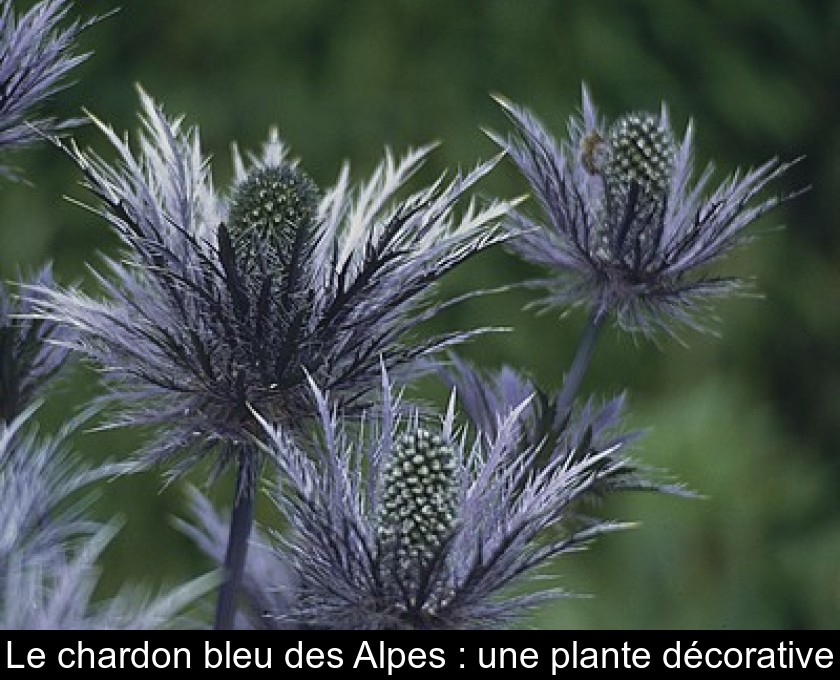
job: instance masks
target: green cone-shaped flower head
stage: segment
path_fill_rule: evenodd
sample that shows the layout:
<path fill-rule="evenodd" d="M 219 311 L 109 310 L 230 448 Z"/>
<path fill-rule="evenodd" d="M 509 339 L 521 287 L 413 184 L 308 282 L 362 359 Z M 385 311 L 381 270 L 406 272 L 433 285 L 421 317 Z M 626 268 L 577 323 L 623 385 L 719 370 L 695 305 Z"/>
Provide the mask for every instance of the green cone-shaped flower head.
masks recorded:
<path fill-rule="evenodd" d="M 662 125 L 660 117 L 649 113 L 632 113 L 621 117 L 611 127 L 607 142 L 609 146 L 609 155 L 604 174 L 607 183 L 611 190 L 625 192 L 634 183 L 638 185 L 640 192 L 648 200 L 662 201 L 669 186 L 674 167 L 675 147 L 669 131 Z"/>
<path fill-rule="evenodd" d="M 379 537 L 386 553 L 396 557 L 398 570 L 403 573 L 411 573 L 420 570 L 434 558 L 453 529 L 456 499 L 455 459 L 453 449 L 439 437 L 421 428 L 412 433 L 403 435 L 395 444 L 393 455 L 385 469 L 379 513 Z"/>
<path fill-rule="evenodd" d="M 582 139 L 581 161 L 587 172 L 601 177 L 604 183 L 604 204 L 602 205 L 597 254 L 606 261 L 626 263 L 638 261 L 640 253 L 652 246 L 651 241 L 657 237 L 666 205 L 669 188 L 674 171 L 676 148 L 670 132 L 660 116 L 645 112 L 626 114 L 615 121 L 603 138 L 596 130 Z"/>
<path fill-rule="evenodd" d="M 235 188 L 230 202 L 228 227 L 233 241 L 241 249 L 262 247 L 269 260 L 276 259 L 283 263 L 287 258 L 286 253 L 293 251 L 295 245 L 313 231 L 320 198 L 318 187 L 306 174 L 291 163 L 283 162 L 278 165 L 256 167 Z"/>

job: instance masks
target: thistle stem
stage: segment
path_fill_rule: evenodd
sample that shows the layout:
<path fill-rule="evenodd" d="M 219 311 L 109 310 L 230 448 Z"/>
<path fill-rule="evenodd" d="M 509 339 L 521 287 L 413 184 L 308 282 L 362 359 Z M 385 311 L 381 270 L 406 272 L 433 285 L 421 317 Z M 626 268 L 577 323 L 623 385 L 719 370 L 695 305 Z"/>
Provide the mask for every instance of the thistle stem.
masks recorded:
<path fill-rule="evenodd" d="M 220 587 L 215 615 L 214 630 L 229 630 L 233 628 L 236 610 L 236 602 L 244 571 L 250 534 L 252 529 L 254 510 L 254 491 L 251 487 L 250 460 L 248 453 L 243 451 L 238 458 L 238 464 L 235 496 L 224 563 L 223 581 Z"/>
<path fill-rule="evenodd" d="M 592 311 L 585 328 L 570 368 L 564 379 L 563 386 L 557 402 L 557 413 L 568 413 L 577 394 L 590 363 L 597 339 L 602 328 L 607 315 L 602 308 L 597 307 Z"/>

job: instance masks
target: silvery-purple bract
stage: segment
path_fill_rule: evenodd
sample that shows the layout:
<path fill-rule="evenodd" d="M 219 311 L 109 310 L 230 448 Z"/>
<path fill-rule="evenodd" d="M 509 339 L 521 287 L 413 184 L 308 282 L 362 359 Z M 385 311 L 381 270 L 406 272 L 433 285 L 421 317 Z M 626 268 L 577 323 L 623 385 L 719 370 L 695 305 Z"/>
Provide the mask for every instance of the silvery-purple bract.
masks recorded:
<path fill-rule="evenodd" d="M 82 419 L 72 420 L 54 437 L 37 437 L 31 421 L 34 410 L 32 406 L 7 423 L 0 420 L 0 516 L 3 524 L 0 533 L 0 629 L 98 629 L 159 627 L 176 623 L 175 616 L 216 585 L 216 576 L 203 576 L 152 599 L 144 589 L 124 589 L 114 598 L 98 599 L 94 594 L 100 576 L 99 557 L 118 530 L 113 523 L 103 524 L 88 517 L 92 482 L 126 471 L 124 467 L 111 464 L 88 469 L 70 450 L 67 441 Z"/>
<path fill-rule="evenodd" d="M 64 343 L 67 333 L 56 322 L 32 317 L 33 303 L 27 298 L 25 288 L 49 288 L 54 286 L 50 267 L 46 266 L 29 277 L 17 277 L 18 290 L 14 292 L 0 281 L 0 421 L 9 422 L 22 413 L 54 378 L 68 359 L 68 351 Z"/>
<path fill-rule="evenodd" d="M 516 412 L 520 447 L 539 450 L 537 460 L 543 463 L 571 455 L 580 450 L 582 442 L 596 450 L 615 450 L 617 458 L 605 457 L 600 467 L 613 467 L 613 473 L 590 488 L 593 494 L 622 490 L 635 491 L 653 491 L 686 496 L 693 495 L 680 485 L 661 480 L 657 471 L 635 463 L 628 456 L 628 450 L 640 433 L 622 431 L 626 398 L 623 394 L 599 404 L 595 398 L 589 398 L 572 412 L 561 401 L 561 390 L 550 392 L 542 390 L 530 379 L 507 365 L 496 371 L 483 371 L 451 353 L 448 360 L 439 367 L 439 375 L 454 391 L 470 426 L 487 436 L 495 436 L 503 421 L 501 415 Z"/>

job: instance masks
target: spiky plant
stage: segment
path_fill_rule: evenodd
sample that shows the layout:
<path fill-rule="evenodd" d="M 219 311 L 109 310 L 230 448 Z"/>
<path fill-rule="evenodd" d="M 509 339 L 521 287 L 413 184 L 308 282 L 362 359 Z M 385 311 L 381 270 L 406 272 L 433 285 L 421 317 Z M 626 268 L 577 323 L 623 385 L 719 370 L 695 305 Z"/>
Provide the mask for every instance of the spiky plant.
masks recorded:
<path fill-rule="evenodd" d="M 105 296 L 101 300 L 76 290 L 42 290 L 37 306 L 41 315 L 74 330 L 73 347 L 103 369 L 113 394 L 127 406 L 118 424 L 159 426 L 159 437 L 147 448 L 147 461 L 181 459 L 172 469 L 176 474 L 208 453 L 217 454 L 221 463 L 236 462 L 238 479 L 230 533 L 232 583 L 238 582 L 252 519 L 252 498 L 261 458 L 252 438 L 258 431 L 251 407 L 290 429 L 305 429 L 316 408 L 304 377 L 308 374 L 331 391 L 349 413 L 368 404 L 378 381 L 380 356 L 397 376 L 444 348 L 471 336 L 469 331 L 416 339 L 410 333 L 446 305 L 431 297 L 439 279 L 466 259 L 505 238 L 495 226 L 510 205 L 496 201 L 480 209 L 471 201 L 458 216 L 455 205 L 495 163 L 483 163 L 470 172 L 405 195 L 404 187 L 431 149 L 413 150 L 398 162 L 388 153 L 369 181 L 352 190 L 347 165 L 334 186 L 321 192 L 273 132 L 261 153 L 245 160 L 235 152 L 235 182 L 225 195 L 215 193 L 196 130 L 168 117 L 143 93 L 143 128 L 138 155 L 108 127 L 95 120 L 119 154 L 116 164 L 70 143 L 66 150 L 85 175 L 87 186 L 102 203 L 95 208 L 123 241 L 122 260 L 106 259 L 108 274 L 97 277 Z M 233 616 L 233 598 L 228 592 L 218 625 L 229 625 Z"/>
<path fill-rule="evenodd" d="M 285 609 L 273 613 L 279 624 L 321 628 L 359 628 L 364 629 L 493 627 L 508 624 L 536 603 L 564 594 L 555 590 L 529 594 L 511 592 L 510 587 L 549 565 L 554 557 L 582 548 L 597 536 L 627 525 L 582 517 L 574 507 L 587 497 L 620 489 L 635 467 L 625 454 L 623 439 L 594 431 L 601 424 L 594 418 L 586 427 L 570 429 L 565 451 L 542 465 L 535 465 L 538 449 L 522 440 L 521 423 L 528 401 L 497 414 L 494 430 L 469 439 L 455 431 L 454 400 L 440 425 L 421 423 L 417 413 L 400 406 L 386 377 L 384 383 L 385 404 L 379 418 L 366 423 L 364 430 L 347 429 L 335 407 L 313 386 L 321 417 L 321 438 L 309 448 L 292 445 L 285 430 L 267 425 L 282 474 L 276 501 L 290 525 L 290 532 L 276 535 L 278 560 L 292 568 L 294 578 L 282 584 L 289 597 Z"/>
<path fill-rule="evenodd" d="M 690 122 L 681 140 L 673 131 L 665 104 L 658 113 L 640 112 L 626 113 L 610 123 L 601 118 L 584 86 L 581 114 L 569 119 L 568 138 L 558 142 L 533 114 L 501 97 L 496 97 L 515 127 L 509 136 L 489 134 L 507 153 L 527 181 L 544 217 L 536 219 L 517 211 L 508 225 L 519 234 L 509 244 L 515 253 L 546 270 L 547 276 L 530 283 L 547 292 L 538 305 L 544 309 L 580 305 L 590 308 L 590 316 L 559 402 L 568 409 L 575 398 L 601 328 L 611 316 L 622 329 L 653 337 L 660 331 L 676 335 L 679 326 L 708 329 L 706 309 L 711 299 L 735 292 L 741 285 L 739 278 L 712 274 L 708 267 L 749 238 L 746 228 L 778 204 L 784 197 L 761 194 L 791 166 L 774 158 L 747 172 L 735 172 L 713 187 L 711 163 L 698 177 L 694 172 L 694 126 Z"/>
<path fill-rule="evenodd" d="M 200 577 L 156 597 L 139 588 L 127 588 L 111 599 L 98 599 L 93 595 L 101 573 L 97 561 L 118 530 L 114 523 L 104 524 L 89 518 L 88 509 L 92 498 L 91 483 L 125 472 L 125 467 L 113 464 L 87 468 L 70 449 L 68 440 L 80 420 L 71 421 L 54 437 L 37 437 L 31 422 L 35 407 L 31 407 L 6 424 L 0 421 L 0 515 L 4 519 L 0 535 L 0 629 L 81 629 L 148 628 L 174 625 L 178 615 L 218 582 L 216 574 Z"/>
<path fill-rule="evenodd" d="M 29 277 L 18 276 L 16 291 L 0 282 L 0 421 L 10 422 L 19 415 L 38 397 L 57 375 L 68 359 L 68 349 L 63 343 L 67 333 L 54 322 L 32 317 L 33 305 L 23 292 L 24 287 L 49 288 L 54 285 L 50 267 L 46 266 Z"/>

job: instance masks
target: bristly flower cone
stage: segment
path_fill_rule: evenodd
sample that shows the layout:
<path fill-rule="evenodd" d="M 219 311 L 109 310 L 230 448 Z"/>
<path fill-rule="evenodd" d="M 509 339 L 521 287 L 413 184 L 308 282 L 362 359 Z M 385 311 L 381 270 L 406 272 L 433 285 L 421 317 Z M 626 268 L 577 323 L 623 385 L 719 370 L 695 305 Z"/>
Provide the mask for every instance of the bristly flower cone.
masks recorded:
<path fill-rule="evenodd" d="M 264 258 L 266 268 L 283 278 L 295 275 L 294 268 L 304 250 L 311 251 L 312 243 L 316 230 L 315 222 L 321 195 L 316 185 L 307 175 L 290 163 L 285 162 L 278 165 L 253 169 L 244 180 L 235 186 L 230 203 L 227 227 L 238 256 L 243 260 L 259 261 Z"/>
<path fill-rule="evenodd" d="M 604 232 L 605 246 L 601 256 L 606 259 L 613 257 L 630 264 L 640 251 L 649 249 L 651 240 L 658 238 L 655 227 L 660 221 L 667 204 L 667 191 L 673 175 L 675 147 L 669 131 L 663 127 L 660 117 L 648 113 L 624 115 L 612 125 L 606 143 L 605 163 L 595 169 L 605 184 L 603 215 L 600 227 Z"/>
<path fill-rule="evenodd" d="M 456 498 L 455 453 L 438 435 L 433 435 L 427 430 L 420 428 L 413 433 L 404 435 L 395 442 L 393 456 L 387 463 L 382 484 L 383 493 L 379 511 L 379 537 L 383 551 L 401 580 L 415 578 L 429 566 L 454 528 Z"/>

